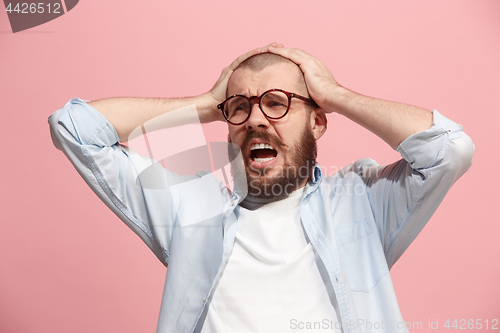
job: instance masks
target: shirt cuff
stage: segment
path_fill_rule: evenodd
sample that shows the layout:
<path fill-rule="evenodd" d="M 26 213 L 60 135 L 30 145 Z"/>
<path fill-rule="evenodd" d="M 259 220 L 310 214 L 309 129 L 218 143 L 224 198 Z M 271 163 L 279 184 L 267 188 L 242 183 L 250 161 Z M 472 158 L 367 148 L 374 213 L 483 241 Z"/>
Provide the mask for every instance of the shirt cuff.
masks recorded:
<path fill-rule="evenodd" d="M 114 128 L 105 117 L 94 108 L 87 104 L 88 100 L 83 100 L 79 98 L 73 98 L 65 105 L 59 116 L 58 122 L 68 130 L 71 134 L 80 144 L 95 145 L 100 147 L 111 146 L 115 144 L 119 141 L 119 136 Z"/>
<path fill-rule="evenodd" d="M 446 143 L 449 141 L 449 133 L 452 133 L 462 131 L 462 125 L 457 124 L 439 113 L 439 112 L 433 109 L 433 124 L 430 129 L 414 134 L 405 139 L 397 148 L 397 150 L 406 161 L 409 162 L 413 169 L 423 169 L 431 167 L 439 163 L 444 157 Z"/>

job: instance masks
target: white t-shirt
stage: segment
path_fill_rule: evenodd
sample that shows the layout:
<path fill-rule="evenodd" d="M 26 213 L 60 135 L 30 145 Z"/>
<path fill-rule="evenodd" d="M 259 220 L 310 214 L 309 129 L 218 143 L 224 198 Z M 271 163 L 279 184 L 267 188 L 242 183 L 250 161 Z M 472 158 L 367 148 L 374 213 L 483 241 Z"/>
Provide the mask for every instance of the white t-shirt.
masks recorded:
<path fill-rule="evenodd" d="M 330 301 L 325 284 L 322 280 L 316 262 L 316 254 L 305 235 L 300 218 L 300 202 L 304 188 L 295 191 L 285 199 L 265 204 L 245 200 L 239 207 L 238 229 L 233 249 L 218 285 L 209 301 L 209 307 L 202 333 L 289 332 L 339 332 L 336 310 Z"/>

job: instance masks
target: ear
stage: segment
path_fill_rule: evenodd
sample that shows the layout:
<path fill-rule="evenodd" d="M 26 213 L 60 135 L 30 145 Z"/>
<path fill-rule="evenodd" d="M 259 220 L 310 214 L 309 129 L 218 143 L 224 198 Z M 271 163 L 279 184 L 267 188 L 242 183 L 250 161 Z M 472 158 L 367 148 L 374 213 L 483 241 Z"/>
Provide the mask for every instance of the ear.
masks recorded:
<path fill-rule="evenodd" d="M 327 128 L 327 118 L 325 112 L 320 108 L 316 108 L 311 111 L 310 116 L 310 124 L 312 132 L 316 140 L 317 140 L 326 132 Z"/>

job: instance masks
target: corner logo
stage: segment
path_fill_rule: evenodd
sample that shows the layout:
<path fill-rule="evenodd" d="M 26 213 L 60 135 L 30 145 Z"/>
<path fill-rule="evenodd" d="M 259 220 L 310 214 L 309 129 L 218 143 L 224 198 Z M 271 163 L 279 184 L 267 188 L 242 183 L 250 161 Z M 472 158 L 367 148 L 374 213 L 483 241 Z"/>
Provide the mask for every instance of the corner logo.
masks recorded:
<path fill-rule="evenodd" d="M 75 7 L 80 0 L 41 1 L 19 1 L 3 0 L 13 33 L 21 31 L 35 27 L 50 21 L 58 17 L 63 15 Z"/>

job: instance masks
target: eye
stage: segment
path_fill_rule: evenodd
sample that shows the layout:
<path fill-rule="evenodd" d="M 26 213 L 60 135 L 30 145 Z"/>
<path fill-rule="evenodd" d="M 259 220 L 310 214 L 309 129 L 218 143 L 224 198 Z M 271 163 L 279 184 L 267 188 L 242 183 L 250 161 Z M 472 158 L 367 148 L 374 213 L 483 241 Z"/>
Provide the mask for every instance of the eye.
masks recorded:
<path fill-rule="evenodd" d="M 286 109 L 288 106 L 288 99 L 287 95 L 280 91 L 272 91 L 274 92 L 269 92 L 263 96 L 262 100 L 262 104 L 264 108 L 271 109 L 281 109 L 279 110 Z"/>
<path fill-rule="evenodd" d="M 279 101 L 268 101 L 266 104 L 267 107 L 285 107 L 288 106 Z"/>
<path fill-rule="evenodd" d="M 236 96 L 228 101 L 226 108 L 229 113 L 229 114 L 233 114 L 237 112 L 248 112 L 249 106 L 248 100 L 247 99 L 240 96 Z"/>
<path fill-rule="evenodd" d="M 235 106 L 234 107 L 234 111 L 237 111 L 244 110 L 248 109 L 248 103 L 241 103 Z"/>
<path fill-rule="evenodd" d="M 287 101 L 272 99 L 265 99 L 267 100 L 263 101 L 263 106 L 266 110 L 270 111 L 273 110 L 281 112 L 284 110 L 286 110 L 288 106 L 288 102 Z"/>

